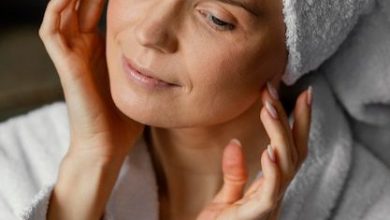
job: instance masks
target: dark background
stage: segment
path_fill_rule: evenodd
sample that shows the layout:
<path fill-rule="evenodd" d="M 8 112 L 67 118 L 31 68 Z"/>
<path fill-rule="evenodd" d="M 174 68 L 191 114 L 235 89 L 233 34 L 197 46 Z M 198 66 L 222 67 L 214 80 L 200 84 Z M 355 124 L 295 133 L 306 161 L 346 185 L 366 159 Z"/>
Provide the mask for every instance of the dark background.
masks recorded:
<path fill-rule="evenodd" d="M 53 65 L 44 48 L 43 44 L 39 38 L 38 33 L 39 28 L 46 6 L 46 1 L 42 0 L 21 0 L 17 1 L 11 0 L 1 0 L 0 3 L 0 121 L 3 121 L 10 117 L 25 113 L 42 105 L 63 99 L 62 89 L 57 74 Z"/>
<path fill-rule="evenodd" d="M 0 122 L 1 122 L 11 117 L 26 113 L 31 110 L 56 101 L 64 100 L 61 85 L 56 71 L 39 37 L 38 32 L 47 4 L 47 0 L 0 0 Z M 104 28 L 105 14 L 99 27 Z"/>

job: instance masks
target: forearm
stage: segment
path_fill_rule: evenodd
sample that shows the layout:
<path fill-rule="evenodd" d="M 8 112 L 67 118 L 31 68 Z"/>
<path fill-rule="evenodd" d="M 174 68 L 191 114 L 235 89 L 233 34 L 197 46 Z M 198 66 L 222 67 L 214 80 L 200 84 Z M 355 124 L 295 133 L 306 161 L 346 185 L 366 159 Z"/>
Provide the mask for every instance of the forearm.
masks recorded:
<path fill-rule="evenodd" d="M 60 168 L 59 177 L 50 200 L 47 218 L 49 220 L 96 220 L 100 219 L 104 212 L 105 207 L 117 178 L 121 165 L 121 161 L 113 162 L 102 161 L 80 156 L 71 156 L 67 155 L 62 162 Z"/>

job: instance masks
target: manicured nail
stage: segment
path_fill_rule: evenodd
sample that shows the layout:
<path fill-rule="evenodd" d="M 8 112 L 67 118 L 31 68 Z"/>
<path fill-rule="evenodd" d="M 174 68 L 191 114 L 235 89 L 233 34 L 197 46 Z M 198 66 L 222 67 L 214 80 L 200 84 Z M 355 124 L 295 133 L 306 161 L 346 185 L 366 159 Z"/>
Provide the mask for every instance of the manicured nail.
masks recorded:
<path fill-rule="evenodd" d="M 240 141 L 237 139 L 235 138 L 231 140 L 230 143 L 230 144 L 234 144 L 240 146 L 241 148 L 242 145 Z"/>
<path fill-rule="evenodd" d="M 271 116 L 272 118 L 277 119 L 278 117 L 277 112 L 274 106 L 267 100 L 266 99 L 265 106 L 267 110 Z"/>
<path fill-rule="evenodd" d="M 278 93 L 276 89 L 272 84 L 273 83 L 267 82 L 267 88 L 272 98 L 275 98 L 273 99 L 278 100 L 279 98 L 279 97 Z"/>
<path fill-rule="evenodd" d="M 308 90 L 307 103 L 310 107 L 312 103 L 312 86 L 309 86 Z"/>
<path fill-rule="evenodd" d="M 269 157 L 271 161 L 275 162 L 275 156 L 273 148 L 270 144 L 267 146 L 267 152 Z"/>
<path fill-rule="evenodd" d="M 255 179 L 257 180 L 258 179 L 262 177 L 263 176 L 263 172 L 261 171 L 259 171 Z"/>

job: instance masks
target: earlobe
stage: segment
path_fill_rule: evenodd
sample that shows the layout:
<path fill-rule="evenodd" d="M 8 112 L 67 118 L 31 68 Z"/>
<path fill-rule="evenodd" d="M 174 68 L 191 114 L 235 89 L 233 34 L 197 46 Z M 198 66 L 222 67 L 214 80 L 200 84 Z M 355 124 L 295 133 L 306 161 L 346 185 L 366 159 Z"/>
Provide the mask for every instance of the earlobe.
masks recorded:
<path fill-rule="evenodd" d="M 280 88 L 280 85 L 283 73 L 280 73 L 273 76 L 273 77 L 269 79 L 268 83 L 271 84 L 274 89 L 278 92 Z"/>

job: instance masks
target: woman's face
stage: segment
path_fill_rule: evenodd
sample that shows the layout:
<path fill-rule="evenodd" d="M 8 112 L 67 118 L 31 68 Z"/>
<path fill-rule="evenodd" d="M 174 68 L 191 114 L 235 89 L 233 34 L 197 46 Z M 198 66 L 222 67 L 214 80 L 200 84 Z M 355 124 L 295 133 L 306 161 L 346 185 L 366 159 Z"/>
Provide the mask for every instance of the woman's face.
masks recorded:
<path fill-rule="evenodd" d="M 279 82 L 287 61 L 287 52 L 285 44 L 285 31 L 282 13 L 282 2 L 274 0 L 110 0 L 107 17 L 107 58 L 112 96 L 117 107 L 130 118 L 148 125 L 167 128 L 207 126 L 225 122 L 232 119 L 245 112 L 259 100 L 260 91 L 267 81 Z M 132 77 L 130 63 L 145 74 L 149 73 L 165 82 L 148 79 L 137 73 Z"/>

